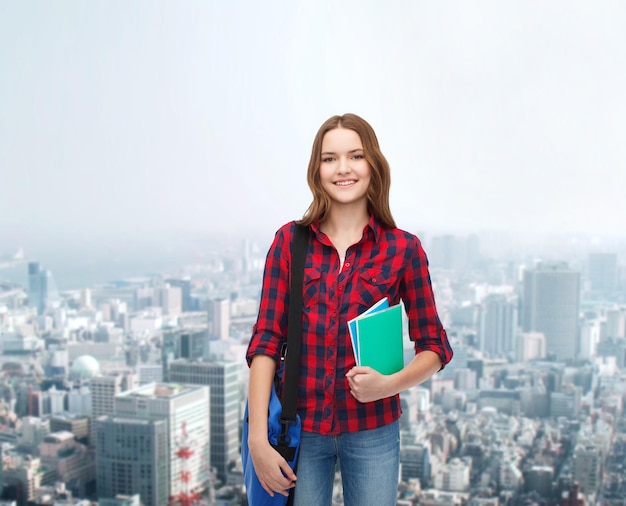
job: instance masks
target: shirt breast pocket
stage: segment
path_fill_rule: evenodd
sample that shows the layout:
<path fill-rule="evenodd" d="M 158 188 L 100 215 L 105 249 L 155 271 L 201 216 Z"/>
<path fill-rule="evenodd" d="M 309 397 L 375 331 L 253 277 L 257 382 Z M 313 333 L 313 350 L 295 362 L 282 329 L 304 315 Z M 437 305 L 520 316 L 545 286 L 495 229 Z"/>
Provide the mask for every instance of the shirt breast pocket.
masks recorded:
<path fill-rule="evenodd" d="M 320 300 L 323 293 L 322 285 L 323 283 L 321 270 L 317 268 L 305 268 L 303 280 L 303 307 L 308 308 L 316 305 L 323 301 Z"/>
<path fill-rule="evenodd" d="M 359 313 L 367 309 L 384 297 L 388 297 L 390 305 L 394 303 L 396 298 L 396 290 L 394 290 L 394 278 L 388 270 L 371 268 L 367 268 L 359 272 L 358 280 L 359 286 L 357 287 L 358 301 L 361 306 Z"/>

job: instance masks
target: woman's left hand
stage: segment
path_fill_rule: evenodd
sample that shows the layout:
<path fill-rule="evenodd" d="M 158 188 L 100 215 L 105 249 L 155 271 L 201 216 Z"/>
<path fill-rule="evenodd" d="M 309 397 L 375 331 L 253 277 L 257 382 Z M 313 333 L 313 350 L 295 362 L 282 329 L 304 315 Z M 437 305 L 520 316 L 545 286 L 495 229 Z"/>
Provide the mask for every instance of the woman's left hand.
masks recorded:
<path fill-rule="evenodd" d="M 359 401 L 363 403 L 375 401 L 395 394 L 396 392 L 391 391 L 391 384 L 390 377 L 382 374 L 370 367 L 364 366 L 355 366 L 346 373 L 346 377 L 348 380 L 351 394 Z"/>

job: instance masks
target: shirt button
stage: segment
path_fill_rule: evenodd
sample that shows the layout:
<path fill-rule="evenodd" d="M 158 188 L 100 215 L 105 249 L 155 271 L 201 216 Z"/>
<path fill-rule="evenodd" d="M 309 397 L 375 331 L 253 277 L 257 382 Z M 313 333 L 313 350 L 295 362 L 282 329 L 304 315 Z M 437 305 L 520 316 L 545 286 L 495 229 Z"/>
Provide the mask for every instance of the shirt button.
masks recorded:
<path fill-rule="evenodd" d="M 343 291 L 344 288 L 343 285 L 340 285 L 338 288 L 338 289 L 340 292 Z"/>
<path fill-rule="evenodd" d="M 375 283 L 377 282 L 376 278 L 372 278 L 372 282 Z"/>
<path fill-rule="evenodd" d="M 350 262 L 345 262 L 345 267 L 350 267 L 351 263 L 350 265 Z"/>
<path fill-rule="evenodd" d="M 331 315 L 331 316 L 333 319 L 336 318 L 337 315 L 336 312 L 333 312 Z"/>

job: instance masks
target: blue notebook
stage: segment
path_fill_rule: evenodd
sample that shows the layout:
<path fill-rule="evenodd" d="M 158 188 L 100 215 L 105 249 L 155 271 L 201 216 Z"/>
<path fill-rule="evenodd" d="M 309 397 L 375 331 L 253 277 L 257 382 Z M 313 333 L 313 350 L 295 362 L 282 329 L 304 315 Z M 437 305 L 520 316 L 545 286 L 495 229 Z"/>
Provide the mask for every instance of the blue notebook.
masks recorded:
<path fill-rule="evenodd" d="M 362 317 L 376 312 L 385 309 L 389 307 L 388 299 L 386 297 L 380 300 L 367 310 L 363 313 L 356 317 L 348 321 L 348 328 L 352 344 L 353 350 L 357 365 L 361 365 L 360 361 L 359 352 L 358 332 L 357 325 L 357 320 Z"/>

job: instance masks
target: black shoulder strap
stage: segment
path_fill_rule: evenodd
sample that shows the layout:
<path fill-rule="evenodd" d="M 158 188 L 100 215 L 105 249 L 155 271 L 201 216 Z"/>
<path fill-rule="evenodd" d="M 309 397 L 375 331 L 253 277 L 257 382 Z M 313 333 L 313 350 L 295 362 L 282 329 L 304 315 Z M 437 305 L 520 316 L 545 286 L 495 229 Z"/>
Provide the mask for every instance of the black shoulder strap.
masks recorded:
<path fill-rule="evenodd" d="M 287 348 L 285 359 L 284 395 L 282 401 L 283 412 L 282 417 L 286 420 L 295 420 L 296 416 L 297 393 L 300 368 L 301 337 L 302 331 L 302 300 L 304 269 L 308 247 L 309 227 L 296 224 L 295 232 L 291 247 L 291 276 L 289 302 Z"/>

